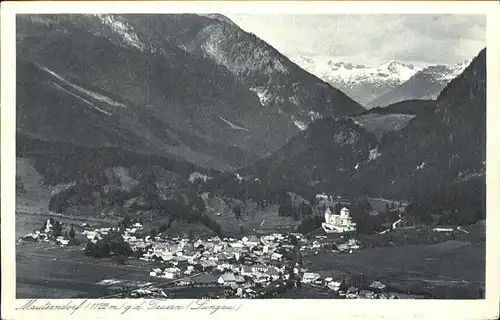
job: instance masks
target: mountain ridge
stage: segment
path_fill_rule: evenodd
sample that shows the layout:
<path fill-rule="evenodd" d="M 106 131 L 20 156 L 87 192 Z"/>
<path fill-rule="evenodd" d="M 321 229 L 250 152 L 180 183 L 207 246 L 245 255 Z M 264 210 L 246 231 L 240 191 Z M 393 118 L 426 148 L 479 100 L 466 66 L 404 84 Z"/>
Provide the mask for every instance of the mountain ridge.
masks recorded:
<path fill-rule="evenodd" d="M 102 91 L 105 97 L 126 101 L 134 106 L 121 107 L 108 105 L 93 106 L 91 110 L 112 121 L 130 121 L 132 113 L 147 112 L 149 118 L 136 125 L 144 126 L 152 122 L 165 124 L 170 135 L 178 140 L 183 136 L 183 150 L 169 150 L 198 164 L 207 164 L 207 159 L 219 168 L 246 166 L 251 159 L 255 160 L 278 148 L 317 117 L 361 112 L 362 107 L 337 90 L 297 67 L 284 74 L 268 63 L 290 62 L 272 47 L 219 16 L 177 15 L 20 15 L 17 19 L 17 59 L 36 63 L 52 73 L 59 87 L 52 85 L 44 88 L 66 95 L 86 108 L 90 106 L 83 98 L 90 90 L 95 100 Z M 218 51 L 228 57 L 228 63 L 207 56 L 207 46 L 213 43 L 214 39 L 227 41 Z M 255 62 L 258 68 L 240 71 L 230 67 L 240 59 Z M 273 93 L 270 106 L 265 108 L 256 91 L 262 90 Z M 32 99 L 17 108 L 36 108 L 37 101 Z M 156 131 L 149 137 L 154 140 L 162 136 L 170 143 L 164 132 Z M 258 59 L 260 54 L 271 56 L 264 64 Z M 110 126 L 128 133 L 132 127 Z M 253 55 L 247 55 L 248 49 L 255 48 Z M 209 30 L 216 25 L 215 37 Z M 57 78 L 72 79 L 69 84 Z M 208 146 L 216 146 L 216 151 L 210 151 Z M 107 127 L 100 118 L 101 129 Z M 243 48 L 233 52 L 233 46 Z M 235 150 L 236 156 L 231 155 L 231 149 Z M 112 112 L 113 107 L 123 109 Z M 127 120 L 120 118 L 128 113 Z M 149 144 L 148 139 L 138 139 Z M 70 111 L 61 107 L 60 112 Z M 85 135 L 74 135 L 75 139 Z M 138 130 L 132 136 L 141 134 Z M 273 85 L 274 80 L 281 84 Z"/>
<path fill-rule="evenodd" d="M 410 106 L 397 105 L 393 108 L 399 112 L 407 112 L 414 117 L 401 129 L 385 134 L 379 142 L 362 125 L 356 123 L 356 117 L 350 122 L 351 126 L 343 129 L 359 132 L 359 140 L 355 151 L 344 150 L 337 153 L 337 157 L 327 156 L 332 152 L 321 144 L 321 137 L 329 137 L 325 133 L 318 135 L 318 142 L 306 138 L 314 127 L 314 123 L 304 132 L 286 145 L 274 155 L 259 162 L 248 170 L 262 179 L 269 179 L 278 185 L 292 180 L 292 184 L 310 183 L 319 177 L 327 183 L 323 184 L 324 191 L 343 196 L 361 195 L 405 199 L 409 200 L 416 199 L 446 185 L 455 183 L 467 176 L 484 175 L 485 148 L 486 82 L 486 49 L 484 49 L 472 61 L 458 77 L 449 82 L 436 101 L 415 101 Z M 338 155 L 352 159 L 343 167 L 339 166 L 331 159 L 339 159 Z M 314 161 L 332 165 L 322 166 L 323 170 L 315 171 L 311 168 L 318 163 Z M 284 171 L 291 176 L 281 181 L 274 176 L 283 176 Z M 311 152 L 308 156 L 304 150 L 320 150 L 318 154 Z M 364 154 L 363 158 L 357 158 L 355 154 Z M 337 132 L 333 127 L 326 132 Z M 307 158 L 310 154 L 314 154 L 314 158 Z M 312 166 L 307 166 L 308 160 Z"/>

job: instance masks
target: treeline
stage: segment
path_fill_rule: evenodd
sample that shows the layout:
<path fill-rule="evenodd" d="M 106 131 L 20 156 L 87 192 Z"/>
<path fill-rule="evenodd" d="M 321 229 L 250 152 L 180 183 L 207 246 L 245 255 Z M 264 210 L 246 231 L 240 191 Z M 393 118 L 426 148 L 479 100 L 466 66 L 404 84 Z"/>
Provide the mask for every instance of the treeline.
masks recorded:
<path fill-rule="evenodd" d="M 387 221 L 387 217 L 385 214 L 371 215 L 373 209 L 371 203 L 365 198 L 361 198 L 363 199 L 353 200 L 348 207 L 352 219 L 356 224 L 356 232 L 359 234 L 371 234 L 383 230 L 383 223 Z M 335 212 L 339 213 L 341 208 L 344 206 L 338 204 Z"/>
<path fill-rule="evenodd" d="M 100 258 L 113 256 L 118 263 L 123 264 L 127 259 L 129 257 L 133 255 L 133 251 L 128 243 L 124 241 L 124 239 L 120 232 L 112 230 L 101 239 L 96 241 L 97 242 L 88 241 L 86 246 L 84 250 L 84 255 Z"/>
<path fill-rule="evenodd" d="M 423 197 L 413 202 L 406 207 L 405 214 L 416 222 L 419 223 L 431 224 L 435 222 L 441 225 L 466 225 L 475 223 L 486 218 L 486 187 L 485 176 L 468 179 L 467 181 L 453 184 L 439 189 L 434 192 L 428 197 Z"/>
<path fill-rule="evenodd" d="M 297 228 L 297 232 L 304 234 L 310 233 L 311 232 L 321 227 L 321 226 L 324 221 L 324 217 L 321 215 L 317 215 L 309 217 L 308 217 L 302 220 L 300 225 Z"/>
<path fill-rule="evenodd" d="M 44 175 L 44 184 L 53 185 L 75 181 L 90 180 L 94 180 L 100 182 L 103 186 L 107 181 L 103 171 L 106 168 L 117 166 L 130 167 L 139 165 L 143 168 L 142 172 L 149 172 L 153 166 L 158 166 L 166 170 L 172 171 L 184 176 L 188 176 L 190 172 L 198 169 L 195 165 L 172 157 L 165 157 L 148 154 L 137 153 L 115 147 L 90 147 L 76 146 L 70 143 L 60 142 L 52 142 L 44 141 L 32 138 L 20 133 L 16 133 L 16 156 L 36 159 L 34 165 L 36 170 Z"/>
<path fill-rule="evenodd" d="M 198 180 L 196 183 L 200 186 L 200 192 L 208 192 L 213 196 L 224 196 L 238 199 L 242 201 L 248 200 L 252 200 L 263 206 L 265 202 L 275 197 L 272 191 L 269 190 L 261 181 L 257 180 L 238 179 L 234 173 L 226 172 L 215 175 L 206 181 L 204 182 Z"/>
<path fill-rule="evenodd" d="M 183 197 L 177 197 L 171 200 L 164 200 L 161 202 L 163 207 L 159 215 L 170 218 L 166 229 L 168 229 L 174 221 L 182 221 L 188 223 L 201 223 L 216 233 L 219 237 L 223 237 L 223 233 L 220 225 L 214 220 L 204 213 L 205 209 L 205 205 L 202 199 L 198 196 L 197 198 L 193 199 L 188 203 L 186 203 Z"/>
<path fill-rule="evenodd" d="M 286 194 L 281 201 L 278 211 L 279 216 L 288 216 L 293 217 L 296 221 L 302 218 L 304 219 L 311 216 L 313 212 L 312 213 L 312 208 L 310 203 L 301 202 L 299 205 L 294 205 L 290 196 Z"/>
<path fill-rule="evenodd" d="M 125 216 L 127 210 L 135 212 L 140 211 L 153 211 L 158 213 L 162 217 L 168 217 L 170 222 L 166 225 L 166 229 L 170 228 L 173 221 L 183 221 L 189 223 L 201 223 L 206 226 L 217 234 L 222 236 L 222 231 L 220 225 L 210 217 L 204 214 L 206 208 L 203 200 L 199 195 L 197 188 L 187 187 L 183 190 L 179 190 L 172 199 L 164 199 L 160 197 L 154 173 L 150 173 L 143 176 L 137 185 L 133 187 L 128 191 L 117 189 L 109 190 L 105 191 L 103 186 L 97 184 L 83 183 L 81 182 L 65 190 L 53 195 L 49 201 L 49 210 L 58 213 L 62 213 L 69 207 L 76 205 L 93 206 L 99 208 L 119 208 L 122 216 Z M 124 208 L 125 203 L 133 198 L 128 208 Z"/>

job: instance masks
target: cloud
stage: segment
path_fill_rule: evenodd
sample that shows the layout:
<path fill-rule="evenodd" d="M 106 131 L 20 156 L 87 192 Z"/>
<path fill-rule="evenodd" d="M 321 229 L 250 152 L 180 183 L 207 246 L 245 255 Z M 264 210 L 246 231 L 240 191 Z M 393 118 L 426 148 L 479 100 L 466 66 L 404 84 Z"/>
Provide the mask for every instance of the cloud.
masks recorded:
<path fill-rule="evenodd" d="M 393 59 L 429 63 L 455 63 L 474 57 L 486 44 L 486 17 L 479 15 L 424 15 L 420 14 L 392 15 L 382 14 L 362 15 L 358 14 L 312 15 L 230 15 L 231 19 L 246 31 L 252 32 L 284 53 L 290 55 L 326 55 L 350 59 L 353 63 L 376 64 Z"/>

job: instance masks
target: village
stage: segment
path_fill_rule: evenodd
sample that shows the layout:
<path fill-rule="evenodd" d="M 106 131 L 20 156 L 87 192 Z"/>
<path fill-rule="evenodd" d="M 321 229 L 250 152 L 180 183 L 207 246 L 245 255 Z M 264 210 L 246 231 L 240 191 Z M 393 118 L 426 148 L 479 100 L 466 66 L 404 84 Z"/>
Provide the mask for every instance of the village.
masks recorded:
<path fill-rule="evenodd" d="M 129 243 L 133 251 L 142 253 L 139 259 L 162 264 L 149 272 L 151 277 L 164 279 L 169 286 L 163 286 L 162 295 L 170 297 L 169 292 L 176 296 L 175 292 L 188 288 L 203 288 L 209 298 L 256 298 L 277 297 L 289 289 L 295 289 L 307 286 L 323 287 L 330 292 L 330 298 L 394 298 L 398 295 L 384 293 L 386 285 L 374 280 L 369 284 L 359 276 L 334 279 L 330 277 L 322 279 L 318 273 L 302 266 L 300 252 L 310 252 L 317 255 L 321 249 L 333 252 L 351 252 L 360 248 L 355 240 L 351 239 L 338 246 L 328 242 L 326 237 L 305 238 L 301 233 L 291 233 L 287 234 L 275 233 L 258 237 L 254 235 L 245 236 L 240 239 L 212 237 L 204 240 L 181 237 L 158 236 L 153 238 L 137 239 L 134 234 L 140 231 L 141 225 L 137 223 L 123 233 L 124 240 Z M 144 290 L 137 290 L 130 293 L 130 297 L 147 297 L 155 293 L 154 286 Z M 102 229 L 86 232 L 89 238 L 101 237 L 111 230 Z M 366 287 L 359 289 L 356 285 Z"/>
<path fill-rule="evenodd" d="M 142 224 L 137 221 L 130 221 L 129 225 L 120 227 L 92 228 L 83 223 L 62 235 L 60 224 L 57 220 L 51 218 L 46 221 L 41 229 L 27 235 L 19 240 L 54 244 L 58 246 L 78 245 L 74 229 L 78 229 L 88 244 L 83 250 L 86 254 L 98 257 L 127 255 L 129 259 L 138 259 L 151 264 L 149 275 L 151 281 L 145 285 L 127 290 L 119 287 L 110 292 L 110 297 L 140 297 L 171 298 L 183 297 L 236 298 L 267 298 L 284 296 L 290 292 L 306 292 L 310 290 L 321 290 L 327 298 L 350 299 L 362 298 L 369 299 L 391 299 L 398 298 L 398 293 L 388 293 L 385 284 L 358 274 L 346 274 L 336 277 L 323 277 L 312 267 L 305 267 L 302 260 L 304 256 L 321 254 L 325 252 L 343 254 L 348 254 L 361 249 L 361 245 L 354 237 L 340 233 L 332 237 L 331 232 L 307 237 L 300 233 L 272 233 L 258 236 L 254 234 L 240 237 L 221 238 L 216 236 L 198 240 L 189 235 L 172 237 L 166 232 L 154 236 L 145 235 Z M 333 215 L 329 208 L 325 214 L 325 223 L 328 230 L 343 227 L 352 229 L 348 210 L 344 207 L 339 215 Z M 107 254 L 89 252 L 97 248 L 107 240 L 115 243 L 104 246 L 111 252 Z M 127 248 L 121 250 L 112 239 L 117 236 Z"/>

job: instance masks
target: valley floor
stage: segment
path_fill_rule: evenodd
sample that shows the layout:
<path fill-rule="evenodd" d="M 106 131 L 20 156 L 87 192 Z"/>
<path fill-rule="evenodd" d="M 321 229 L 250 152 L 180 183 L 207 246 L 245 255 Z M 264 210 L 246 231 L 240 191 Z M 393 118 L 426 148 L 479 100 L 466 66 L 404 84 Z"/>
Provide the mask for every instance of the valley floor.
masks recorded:
<path fill-rule="evenodd" d="M 304 266 L 314 272 L 318 272 L 322 277 L 334 276 L 339 273 L 362 274 L 369 279 L 381 281 L 394 291 L 423 294 L 436 298 L 480 298 L 484 295 L 485 275 L 485 247 L 484 243 L 453 240 L 434 244 L 410 245 L 395 247 L 382 247 L 368 248 L 349 254 L 342 254 L 327 252 L 316 255 L 311 254 L 304 256 Z"/>
<path fill-rule="evenodd" d="M 380 281 L 396 292 L 418 294 L 436 298 L 480 298 L 484 292 L 485 270 L 485 251 L 484 242 L 466 241 L 471 239 L 460 238 L 439 243 L 430 244 L 367 248 L 351 253 L 322 252 L 316 255 L 312 252 L 302 252 L 304 266 L 311 272 L 317 272 L 324 278 L 340 274 L 364 274 L 368 279 Z M 65 247 L 34 243 L 16 242 L 16 292 L 18 298 L 66 298 L 75 297 L 98 298 L 109 292 L 109 284 L 102 284 L 103 279 L 126 282 L 135 282 L 137 287 L 142 284 L 161 281 L 149 276 L 152 263 L 130 258 L 127 265 L 118 265 L 109 258 L 98 259 L 85 256 L 82 251 L 84 245 Z M 40 227 L 47 217 L 42 215 L 24 214 L 17 213 L 16 218 L 16 239 Z M 302 291 L 293 290 L 285 294 L 282 298 L 329 298 L 328 294 L 312 289 Z M 62 222 L 79 224 L 83 222 L 69 218 L 60 218 Z M 107 226 L 105 221 L 90 223 L 97 226 Z M 188 293 L 178 292 L 180 298 Z"/>

